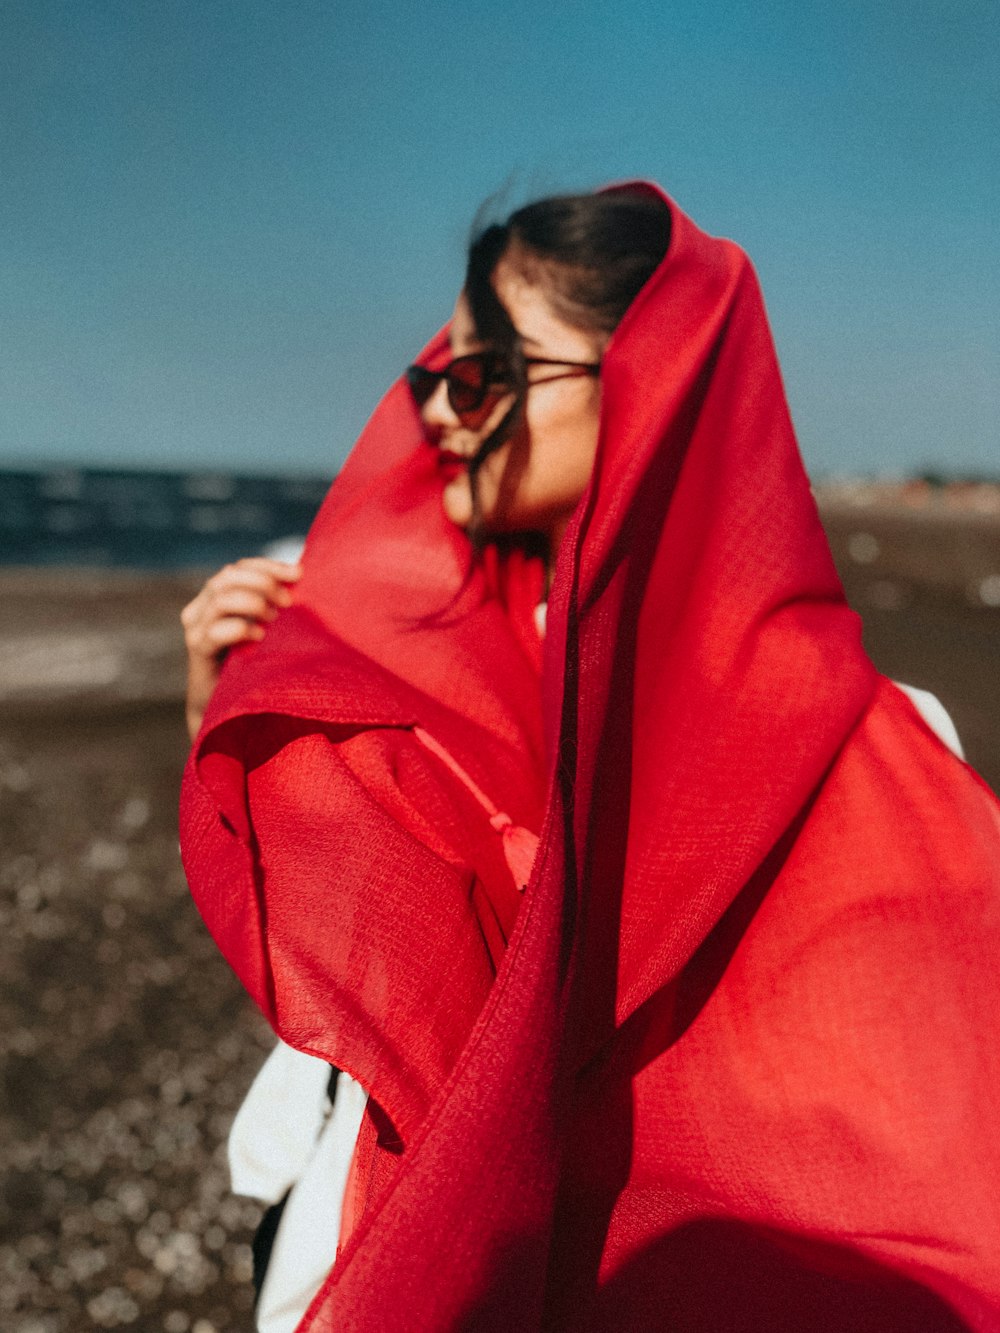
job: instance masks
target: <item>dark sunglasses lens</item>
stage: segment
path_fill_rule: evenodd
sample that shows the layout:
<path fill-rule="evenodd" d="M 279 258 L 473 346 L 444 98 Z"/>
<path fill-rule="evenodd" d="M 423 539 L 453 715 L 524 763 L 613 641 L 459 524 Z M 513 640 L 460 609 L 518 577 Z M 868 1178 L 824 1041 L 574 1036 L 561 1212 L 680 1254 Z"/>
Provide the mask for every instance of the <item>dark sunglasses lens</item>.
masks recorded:
<path fill-rule="evenodd" d="M 450 403 L 455 412 L 461 414 L 475 411 L 482 406 L 485 398 L 488 380 L 488 372 L 484 360 L 477 356 L 456 358 L 447 369 L 446 373 Z"/>
<path fill-rule="evenodd" d="M 455 358 L 443 371 L 433 371 L 419 365 L 411 365 L 406 372 L 407 383 L 418 407 L 423 408 L 433 394 L 442 379 L 446 381 L 448 397 L 452 409 L 460 415 L 478 412 L 483 407 L 491 388 L 503 388 L 493 359 L 481 353 Z"/>
<path fill-rule="evenodd" d="M 418 365 L 411 365 L 406 372 L 406 377 L 409 388 L 418 407 L 423 407 L 432 395 L 441 378 L 439 374 Z"/>

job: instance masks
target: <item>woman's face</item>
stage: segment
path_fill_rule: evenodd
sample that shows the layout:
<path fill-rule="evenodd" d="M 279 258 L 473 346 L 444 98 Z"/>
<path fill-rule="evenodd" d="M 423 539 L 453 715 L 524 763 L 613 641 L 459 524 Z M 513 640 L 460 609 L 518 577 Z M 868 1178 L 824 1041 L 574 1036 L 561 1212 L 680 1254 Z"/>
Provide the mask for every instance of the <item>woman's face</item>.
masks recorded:
<path fill-rule="evenodd" d="M 485 460 L 478 474 L 477 483 L 483 527 L 492 532 L 532 531 L 547 534 L 554 549 L 590 478 L 596 450 L 600 408 L 600 380 L 592 375 L 559 376 L 558 366 L 527 366 L 529 384 L 522 421 L 511 436 Z M 598 362 L 608 339 L 573 328 L 552 311 L 543 290 L 501 260 L 494 276 L 494 287 L 520 336 L 525 356 L 572 362 Z M 427 435 L 440 449 L 440 465 L 445 476 L 442 504 L 449 520 L 466 528 L 472 519 L 472 494 L 464 461 L 473 455 L 512 404 L 513 393 L 485 408 L 483 418 L 460 420 L 449 404 L 445 384 L 441 381 L 421 411 Z M 457 301 L 449 338 L 454 357 L 482 350 L 464 294 Z"/>

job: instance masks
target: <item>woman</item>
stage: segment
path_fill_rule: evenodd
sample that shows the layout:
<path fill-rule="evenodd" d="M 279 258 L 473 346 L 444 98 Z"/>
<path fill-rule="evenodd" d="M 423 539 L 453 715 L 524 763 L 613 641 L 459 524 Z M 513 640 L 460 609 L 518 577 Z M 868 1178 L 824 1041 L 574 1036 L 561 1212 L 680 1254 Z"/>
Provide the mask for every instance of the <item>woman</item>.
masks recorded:
<path fill-rule="evenodd" d="M 998 809 L 990 792 L 944 747 L 903 692 L 874 673 L 842 595 L 796 449 L 755 277 L 737 247 L 705 236 L 651 185 L 529 206 L 475 241 L 454 321 L 378 408 L 310 533 L 301 576 L 256 564 L 227 574 L 186 613 L 196 649 L 190 712 L 196 718 L 212 687 L 211 650 L 250 635 L 289 599 L 258 647 L 232 655 L 213 693 L 186 778 L 181 824 L 191 887 L 225 954 L 285 1041 L 348 1072 L 370 1096 L 350 1170 L 337 1261 L 302 1321 L 302 1329 L 735 1328 L 990 1329 L 1000 1326 L 996 1002 Z"/>

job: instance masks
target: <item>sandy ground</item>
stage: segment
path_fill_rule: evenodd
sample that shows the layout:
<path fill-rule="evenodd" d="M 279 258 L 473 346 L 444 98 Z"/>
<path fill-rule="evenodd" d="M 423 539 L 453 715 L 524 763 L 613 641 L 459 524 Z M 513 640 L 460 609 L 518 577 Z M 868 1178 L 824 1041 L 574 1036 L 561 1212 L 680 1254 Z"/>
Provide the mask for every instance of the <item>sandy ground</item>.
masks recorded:
<path fill-rule="evenodd" d="M 197 583 L 193 578 L 0 571 L 4 615 L 0 638 L 0 959 L 4 1090 L 0 1113 L 0 1156 L 4 1170 L 0 1243 L 0 1328 L 11 1333 L 62 1333 L 116 1327 L 184 1333 L 251 1329 L 248 1244 L 258 1209 L 229 1195 L 222 1147 L 231 1117 L 270 1042 L 265 1028 L 218 955 L 187 896 L 176 849 L 176 793 L 186 748 L 180 700 L 183 666 L 176 614 Z M 868 649 L 886 673 L 936 692 L 955 718 L 973 764 L 1000 788 L 1000 609 L 984 605 L 978 591 L 1000 568 L 1000 524 L 844 510 L 826 512 L 827 527 L 852 600 L 864 616 Z"/>
<path fill-rule="evenodd" d="M 969 514 L 911 513 L 904 509 L 859 511 L 848 506 L 827 506 L 821 511 L 849 600 L 862 617 L 866 648 L 879 669 L 892 678 L 932 691 L 942 701 L 956 724 L 968 759 L 995 791 L 1000 791 L 1000 518 Z"/>
<path fill-rule="evenodd" d="M 187 746 L 180 701 L 183 668 L 175 617 L 188 592 L 184 581 L 98 577 L 88 580 L 49 575 L 0 576 L 5 611 L 0 660 L 0 941 L 4 986 L 0 998 L 4 1083 L 0 1148 L 4 1168 L 0 1244 L 0 1328 L 11 1333 L 44 1333 L 118 1327 L 192 1333 L 250 1329 L 249 1240 L 259 1215 L 255 1205 L 230 1197 L 222 1145 L 233 1113 L 271 1041 L 268 1033 L 220 957 L 190 902 L 177 855 L 176 793 Z"/>

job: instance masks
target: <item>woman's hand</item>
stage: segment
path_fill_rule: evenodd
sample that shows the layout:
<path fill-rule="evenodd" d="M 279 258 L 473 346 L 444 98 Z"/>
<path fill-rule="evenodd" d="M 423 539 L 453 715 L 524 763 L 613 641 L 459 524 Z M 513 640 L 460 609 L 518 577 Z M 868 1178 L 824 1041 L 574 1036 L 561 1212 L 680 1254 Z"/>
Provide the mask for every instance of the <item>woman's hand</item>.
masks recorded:
<path fill-rule="evenodd" d="M 211 577 L 193 600 L 183 609 L 181 616 L 188 656 L 188 676 L 186 710 L 187 725 L 192 739 L 196 736 L 228 650 L 237 644 L 262 639 L 267 624 L 274 619 L 280 609 L 292 603 L 288 586 L 301 577 L 301 566 L 256 556 L 228 565 Z"/>

